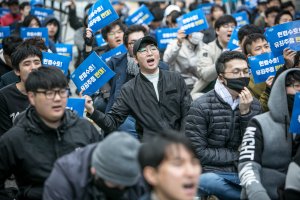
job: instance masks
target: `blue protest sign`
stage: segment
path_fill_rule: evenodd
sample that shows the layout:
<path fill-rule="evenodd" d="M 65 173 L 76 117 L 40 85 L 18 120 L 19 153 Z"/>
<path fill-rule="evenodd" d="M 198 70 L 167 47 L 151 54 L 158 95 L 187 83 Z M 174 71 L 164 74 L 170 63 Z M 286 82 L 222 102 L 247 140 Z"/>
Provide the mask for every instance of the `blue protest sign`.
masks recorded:
<path fill-rule="evenodd" d="M 105 62 L 109 61 L 112 56 L 119 55 L 123 53 L 126 53 L 127 51 L 126 47 L 124 46 L 126 45 L 121 44 L 123 45 L 120 45 L 117 47 L 101 55 L 100 58 Z"/>
<path fill-rule="evenodd" d="M 31 6 L 42 5 L 44 5 L 44 0 L 31 0 L 30 3 Z"/>
<path fill-rule="evenodd" d="M 271 52 L 267 53 L 265 53 L 260 55 L 249 57 L 248 60 L 255 83 L 257 84 L 258 83 L 265 82 L 269 76 L 275 75 L 277 70 L 283 66 L 285 62 L 283 56 L 274 57 L 273 53 Z"/>
<path fill-rule="evenodd" d="M 296 134 L 300 134 L 300 92 L 297 92 L 295 95 L 294 99 L 294 103 L 293 108 L 292 115 L 290 123 L 289 132 L 292 133 Z"/>
<path fill-rule="evenodd" d="M 109 0 L 99 0 L 89 9 L 88 16 L 88 27 L 92 29 L 94 33 L 100 29 L 106 26 L 119 18 L 118 14 L 116 12 L 113 8 Z"/>
<path fill-rule="evenodd" d="M 45 42 L 45 43 L 48 47 L 49 42 L 48 31 L 48 29 L 44 27 L 42 28 L 21 28 L 21 33 L 20 31 L 21 38 L 25 40 L 26 39 L 38 36 L 43 38 Z"/>
<path fill-rule="evenodd" d="M 238 34 L 239 28 L 241 27 L 236 27 L 233 31 L 231 35 L 230 39 L 227 45 L 227 49 L 232 50 L 233 50 L 239 47 Z"/>
<path fill-rule="evenodd" d="M 149 10 L 145 5 L 143 5 L 137 10 L 133 13 L 133 14 L 126 18 L 125 23 L 125 24 L 129 26 L 135 24 L 146 24 L 146 25 L 151 23 L 151 22 L 154 18 L 150 11 Z"/>
<path fill-rule="evenodd" d="M 274 55 L 282 55 L 283 50 L 288 47 L 289 48 L 293 50 L 298 51 L 300 50 L 300 20 L 296 21 L 295 21 L 277 25 L 272 27 L 268 28 L 265 33 L 267 40 L 270 44 L 270 46 Z"/>
<path fill-rule="evenodd" d="M 177 38 L 177 33 L 179 29 L 177 28 L 161 28 L 156 30 L 156 37 L 158 44 L 158 48 L 161 49 L 165 49 L 170 42 Z"/>
<path fill-rule="evenodd" d="M 181 16 L 176 19 L 178 26 L 180 29 L 184 30 L 187 35 L 193 33 L 191 32 L 196 32 L 205 29 L 207 29 L 209 26 L 207 22 L 206 18 L 202 10 L 200 9 L 198 9 Z"/>
<path fill-rule="evenodd" d="M 10 10 L 6 8 L 2 8 L 1 6 L 0 11 L 0 17 L 1 17 L 11 12 L 10 11 Z"/>
<path fill-rule="evenodd" d="M 236 19 L 237 23 L 237 26 L 243 26 L 250 23 L 249 22 L 249 21 L 247 13 L 245 11 L 241 11 L 243 12 L 239 12 L 231 15 Z"/>
<path fill-rule="evenodd" d="M 69 109 L 75 111 L 79 117 L 83 117 L 85 105 L 85 99 L 79 98 L 68 98 L 67 102 L 66 109 Z"/>
<path fill-rule="evenodd" d="M 99 47 L 107 45 L 107 43 L 104 39 L 102 35 L 103 34 L 97 34 L 96 37 L 96 42 L 98 47 L 99 45 Z"/>
<path fill-rule="evenodd" d="M 42 62 L 44 66 L 54 66 L 59 68 L 63 71 L 64 75 L 66 75 L 68 74 L 68 70 L 71 59 L 70 57 L 64 56 L 58 54 L 46 52 L 43 52 L 43 62 Z"/>
<path fill-rule="evenodd" d="M 79 66 L 71 75 L 71 79 L 74 83 L 76 85 L 77 89 L 81 91 L 84 90 L 83 95 L 88 94 L 86 95 L 90 95 L 94 93 L 99 90 L 102 86 L 112 78 L 115 74 L 101 59 L 95 52 L 92 52 Z"/>
<path fill-rule="evenodd" d="M 245 5 L 249 8 L 251 9 L 256 8 L 257 4 L 257 0 L 245 0 Z"/>
<path fill-rule="evenodd" d="M 53 13 L 55 12 L 51 9 L 42 8 L 38 7 L 34 7 L 32 8 L 31 9 L 30 14 L 35 16 L 42 22 L 44 21 L 47 16 L 55 14 Z"/>
<path fill-rule="evenodd" d="M 72 60 L 72 55 L 73 45 L 69 44 L 56 43 L 55 46 L 57 54 L 65 56 L 71 57 Z"/>
<path fill-rule="evenodd" d="M 2 47 L 2 41 L 4 38 L 9 36 L 10 34 L 10 27 L 8 26 L 3 27 L 5 26 L 1 27 L 0 28 L 0 50 Z"/>
<path fill-rule="evenodd" d="M 203 11 L 205 15 L 210 15 L 211 13 L 210 14 L 211 9 L 214 4 L 215 3 L 203 3 L 205 4 L 200 4 L 198 5 L 198 9 L 202 9 L 202 11 Z"/>

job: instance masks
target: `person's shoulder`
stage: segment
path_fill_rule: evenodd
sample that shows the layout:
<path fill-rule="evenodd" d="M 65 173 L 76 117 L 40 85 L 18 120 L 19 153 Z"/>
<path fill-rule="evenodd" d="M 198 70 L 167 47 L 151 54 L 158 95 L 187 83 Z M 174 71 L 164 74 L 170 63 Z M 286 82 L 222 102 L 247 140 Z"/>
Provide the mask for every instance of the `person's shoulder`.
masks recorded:
<path fill-rule="evenodd" d="M 207 103 L 211 104 L 215 103 L 215 100 L 213 99 L 217 98 L 215 91 L 216 90 L 212 90 L 210 91 L 206 93 L 205 93 L 196 99 L 192 102 L 192 105 L 200 105 L 204 103 L 209 104 Z"/>

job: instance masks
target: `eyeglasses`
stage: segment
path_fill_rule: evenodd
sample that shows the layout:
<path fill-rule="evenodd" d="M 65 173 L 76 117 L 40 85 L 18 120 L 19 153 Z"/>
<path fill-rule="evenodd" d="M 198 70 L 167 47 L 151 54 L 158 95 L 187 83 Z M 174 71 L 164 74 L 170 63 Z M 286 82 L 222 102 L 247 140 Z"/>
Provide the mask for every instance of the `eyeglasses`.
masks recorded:
<path fill-rule="evenodd" d="M 234 77 L 240 77 L 241 74 L 245 76 L 249 76 L 249 69 L 242 69 L 244 70 L 238 69 L 233 70 L 235 71 L 229 72 L 223 72 L 225 75 L 225 73 L 229 73 L 233 74 Z"/>
<path fill-rule="evenodd" d="M 108 36 L 112 38 L 113 37 L 115 37 L 118 33 L 118 35 L 123 33 L 123 31 L 121 30 L 120 30 L 113 32 L 114 31 L 109 32 L 108 35 Z"/>
<path fill-rule="evenodd" d="M 235 27 L 235 25 L 225 24 L 221 26 L 224 27 L 222 28 L 229 29 L 229 28 L 234 29 Z"/>
<path fill-rule="evenodd" d="M 48 100 L 51 100 L 55 98 L 56 94 L 57 94 L 62 98 L 66 98 L 68 95 L 68 90 L 66 89 L 61 89 L 57 90 L 51 90 L 39 91 L 35 91 L 35 93 L 43 93 Z"/>
<path fill-rule="evenodd" d="M 149 45 L 146 47 L 141 48 L 137 51 L 143 55 L 145 55 L 150 51 L 152 53 L 157 51 L 158 50 L 156 46 L 152 44 L 153 45 Z"/>

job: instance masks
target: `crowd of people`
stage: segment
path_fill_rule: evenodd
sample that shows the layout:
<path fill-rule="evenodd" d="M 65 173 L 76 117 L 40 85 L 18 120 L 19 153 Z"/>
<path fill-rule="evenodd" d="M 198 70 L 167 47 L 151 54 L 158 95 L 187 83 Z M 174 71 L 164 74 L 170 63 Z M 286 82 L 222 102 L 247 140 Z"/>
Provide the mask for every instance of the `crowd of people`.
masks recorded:
<path fill-rule="evenodd" d="M 268 0 L 257 0 L 257 7 L 243 5 L 233 9 L 233 13 L 246 12 L 250 23 L 238 28 L 238 48 L 229 51 L 228 44 L 238 22 L 221 1 L 215 1 L 206 17 L 210 28 L 188 34 L 183 29 L 178 29 L 176 38 L 169 43 L 165 49 L 159 48 L 156 31 L 161 28 L 179 28 L 176 19 L 185 14 L 198 9 L 200 5 L 211 1 L 192 1 L 188 6 L 184 0 L 155 2 L 141 1 L 150 11 L 154 18 L 150 24 L 136 24 L 128 26 L 124 23 L 130 14 L 126 1 L 110 0 L 120 18 L 95 32 L 88 25 L 88 11 L 94 4 L 88 3 L 84 9 L 83 16 L 77 16 L 76 0 L 67 1 L 68 24 L 74 31 L 74 44 L 78 53 L 73 62 L 75 69 L 95 51 L 99 56 L 123 44 L 128 52 L 113 56 L 105 63 L 116 75 L 92 95 L 83 95 L 84 91 L 70 92 L 70 79 L 56 66 L 43 66 L 43 52 L 57 53 L 55 45 L 62 42 L 60 20 L 54 15 L 49 15 L 42 21 L 36 16 L 29 14 L 32 7 L 45 8 L 43 1 L 1 0 L 1 8 L 10 10 L 0 17 L 0 26 L 10 26 L 10 36 L 3 38 L 0 53 L 0 200 L 7 200 L 194 200 L 233 200 L 238 199 L 261 200 L 295 200 L 300 198 L 300 136 L 290 131 L 293 110 L 296 92 L 300 92 L 300 52 L 288 47 L 282 51 L 284 63 L 274 76 L 269 76 L 264 83 L 256 84 L 249 62 L 250 57 L 271 53 L 270 43 L 264 33 L 267 29 L 277 25 L 298 20 L 298 13 L 292 1 Z M 22 40 L 20 30 L 25 27 L 37 28 L 46 27 L 48 31 L 48 45 L 40 36 Z M 85 100 L 85 116 L 81 117 L 74 111 L 65 107 L 70 96 L 76 96 Z M 99 45 L 96 39 L 99 33 L 107 44 Z"/>

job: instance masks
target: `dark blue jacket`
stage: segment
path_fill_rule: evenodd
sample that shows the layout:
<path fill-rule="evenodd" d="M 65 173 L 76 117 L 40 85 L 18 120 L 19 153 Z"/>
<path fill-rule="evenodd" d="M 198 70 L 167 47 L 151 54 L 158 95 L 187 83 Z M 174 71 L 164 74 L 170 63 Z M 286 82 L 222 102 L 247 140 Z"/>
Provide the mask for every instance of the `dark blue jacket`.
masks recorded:
<path fill-rule="evenodd" d="M 92 154 L 97 145 L 98 144 L 92 144 L 85 147 L 67 155 L 62 157 L 57 160 L 51 173 L 44 185 L 44 190 L 43 199 L 48 200 L 64 199 L 65 200 L 106 200 L 106 199 L 102 191 L 98 190 L 93 184 L 93 180 L 90 171 L 90 167 Z M 122 200 L 136 200 L 140 198 L 145 192 L 145 184 L 141 178 L 137 184 L 131 187 L 129 187 L 122 198 Z"/>
<path fill-rule="evenodd" d="M 127 52 L 116 56 L 113 56 L 107 63 L 107 64 L 116 74 L 110 81 L 111 90 L 110 91 L 110 97 L 106 108 L 106 112 L 108 112 L 111 108 L 115 100 L 119 95 L 123 84 L 135 77 L 132 75 L 127 74 L 127 62 L 128 64 L 127 57 Z M 159 68 L 165 70 L 169 70 L 169 66 L 165 63 L 161 61 L 160 60 L 159 67 Z"/>
<path fill-rule="evenodd" d="M 0 89 L 4 87 L 13 83 L 19 82 L 20 80 L 20 78 L 16 75 L 14 71 L 12 71 L 14 70 L 10 71 L 1 76 L 0 81 Z"/>

